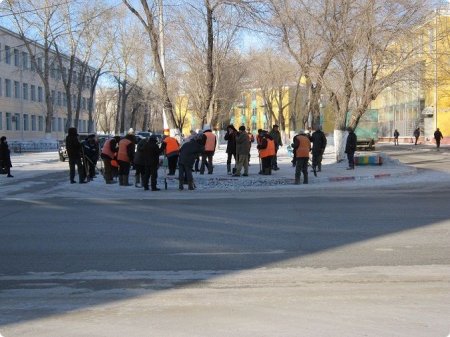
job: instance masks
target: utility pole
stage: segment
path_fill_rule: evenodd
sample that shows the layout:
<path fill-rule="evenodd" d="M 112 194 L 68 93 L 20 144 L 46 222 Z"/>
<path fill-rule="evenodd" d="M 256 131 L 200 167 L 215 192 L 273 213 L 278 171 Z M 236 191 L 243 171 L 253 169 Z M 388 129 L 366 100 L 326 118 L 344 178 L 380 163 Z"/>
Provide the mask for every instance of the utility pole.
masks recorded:
<path fill-rule="evenodd" d="M 158 2 L 159 8 L 159 32 L 160 52 L 161 66 L 164 74 L 165 76 L 165 56 L 164 35 L 164 31 L 163 10 L 163 0 L 159 0 Z M 163 133 L 168 136 L 170 135 L 170 131 L 167 120 L 164 104 L 163 105 L 162 111 L 163 121 L 163 129 L 164 129 Z"/>

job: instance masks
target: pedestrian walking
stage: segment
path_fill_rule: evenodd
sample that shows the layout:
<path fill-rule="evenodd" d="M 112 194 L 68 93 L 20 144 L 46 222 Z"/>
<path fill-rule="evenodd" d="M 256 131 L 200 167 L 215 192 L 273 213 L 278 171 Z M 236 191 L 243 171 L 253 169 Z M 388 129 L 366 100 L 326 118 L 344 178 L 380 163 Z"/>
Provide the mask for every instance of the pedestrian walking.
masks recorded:
<path fill-rule="evenodd" d="M 86 180 L 86 173 L 82 161 L 82 145 L 79 140 L 77 130 L 74 126 L 68 129 L 68 134 L 65 141 L 67 154 L 69 161 L 69 166 L 70 182 L 71 184 L 76 183 L 75 178 L 75 166 L 77 167 L 78 175 L 80 184 L 86 183 L 85 178 Z"/>
<path fill-rule="evenodd" d="M 6 136 L 2 136 L 0 139 L 0 169 L 6 174 L 8 178 L 12 178 L 11 172 L 10 170 L 12 166 L 12 162 L 11 161 L 9 145 L 8 145 Z"/>
<path fill-rule="evenodd" d="M 235 125 L 228 125 L 227 127 L 227 131 L 223 139 L 227 141 L 227 146 L 226 150 L 227 156 L 227 174 L 230 175 L 232 174 L 231 165 L 231 159 L 234 158 L 235 169 L 234 167 L 233 171 L 237 170 L 236 169 L 236 139 L 237 131 L 234 126 Z"/>
<path fill-rule="evenodd" d="M 438 127 L 434 133 L 434 137 L 436 144 L 437 151 L 439 151 L 440 147 L 440 143 L 443 138 L 443 136 L 439 128 Z"/>
<path fill-rule="evenodd" d="M 118 153 L 117 157 L 119 165 L 119 186 L 132 186 L 129 183 L 129 176 L 131 167 L 131 163 L 133 163 L 135 150 L 135 137 L 133 129 L 129 129 L 128 133 L 124 138 L 120 140 L 119 145 Z"/>
<path fill-rule="evenodd" d="M 142 154 L 143 159 L 144 157 L 144 164 L 145 168 L 144 171 L 143 184 L 144 190 L 149 190 L 149 183 L 150 181 L 151 191 L 161 191 L 157 186 L 157 182 L 159 162 L 159 157 L 164 151 L 167 144 L 163 142 L 159 148 L 157 136 L 151 135 L 146 141 L 143 145 Z"/>
<path fill-rule="evenodd" d="M 419 127 L 415 129 L 413 133 L 413 135 L 415 138 L 415 145 L 417 145 L 419 137 L 420 137 L 420 129 Z"/>
<path fill-rule="evenodd" d="M 354 168 L 354 155 L 356 150 L 357 144 L 357 137 L 352 128 L 348 126 L 347 130 L 348 132 L 348 136 L 346 141 L 345 152 L 347 155 L 348 162 L 348 166 L 347 170 L 353 170 Z"/>
<path fill-rule="evenodd" d="M 275 143 L 275 154 L 272 158 L 272 169 L 275 170 L 279 170 L 279 168 L 277 162 L 277 153 L 279 149 L 279 147 L 283 146 L 281 134 L 279 130 L 279 126 L 277 125 L 273 125 L 271 132 L 270 130 L 270 135 Z"/>
<path fill-rule="evenodd" d="M 202 155 L 202 158 L 200 170 L 200 174 L 204 174 L 205 169 L 206 165 L 208 170 L 208 174 L 213 174 L 213 156 L 214 156 L 217 143 L 217 139 L 216 135 L 212 132 L 211 128 L 209 125 L 205 125 L 203 129 L 203 134 L 205 137 L 205 147 L 204 151 Z"/>
<path fill-rule="evenodd" d="M 248 159 L 250 148 L 251 143 L 247 134 L 245 126 L 240 126 L 239 131 L 236 136 L 236 150 L 237 160 L 236 171 L 232 176 L 240 176 L 242 167 L 244 169 L 243 176 L 248 176 L 248 169 L 249 159 Z"/>
<path fill-rule="evenodd" d="M 114 178 L 117 173 L 117 169 L 115 166 L 117 159 L 118 145 L 120 141 L 120 136 L 116 136 L 108 140 L 107 139 L 102 148 L 101 154 L 101 158 L 103 162 L 104 166 L 104 171 L 103 173 L 106 184 L 111 184 L 115 183 Z"/>
<path fill-rule="evenodd" d="M 163 143 L 165 143 L 165 156 L 167 157 L 168 163 L 168 169 L 169 171 L 168 175 L 171 176 L 175 175 L 175 171 L 176 171 L 179 153 L 180 145 L 177 139 L 173 137 L 168 136 L 164 136 L 163 139 Z"/>
<path fill-rule="evenodd" d="M 275 142 L 267 131 L 263 130 L 260 139 L 260 144 L 256 147 L 259 151 L 259 156 L 261 160 L 261 170 L 259 174 L 267 175 L 271 175 L 272 165 L 273 156 L 274 156 L 276 152 L 275 147 Z"/>
<path fill-rule="evenodd" d="M 397 129 L 395 129 L 393 136 L 394 134 L 394 145 L 399 145 L 399 143 L 398 139 L 400 134 L 399 133 Z"/>
<path fill-rule="evenodd" d="M 321 172 L 323 154 L 327 145 L 327 139 L 323 131 L 322 130 L 322 126 L 318 125 L 315 130 L 311 137 L 312 149 L 312 163 L 313 171 L 316 172 Z"/>
<path fill-rule="evenodd" d="M 182 145 L 180 149 L 178 162 L 179 174 L 179 189 L 182 190 L 185 188 L 183 186 L 185 179 L 188 184 L 189 190 L 194 190 L 195 186 L 193 177 L 192 172 L 192 167 L 196 159 L 200 154 L 204 153 L 204 139 L 202 134 L 200 134 L 196 137 L 191 137 L 190 141 L 186 142 Z"/>
<path fill-rule="evenodd" d="M 295 172 L 295 184 L 297 185 L 301 183 L 301 173 L 303 173 L 303 184 L 308 184 L 308 168 L 309 154 L 311 150 L 311 142 L 308 136 L 304 130 L 299 130 L 297 134 L 293 139 L 293 150 L 295 155 L 296 161 L 295 160 L 296 165 Z"/>

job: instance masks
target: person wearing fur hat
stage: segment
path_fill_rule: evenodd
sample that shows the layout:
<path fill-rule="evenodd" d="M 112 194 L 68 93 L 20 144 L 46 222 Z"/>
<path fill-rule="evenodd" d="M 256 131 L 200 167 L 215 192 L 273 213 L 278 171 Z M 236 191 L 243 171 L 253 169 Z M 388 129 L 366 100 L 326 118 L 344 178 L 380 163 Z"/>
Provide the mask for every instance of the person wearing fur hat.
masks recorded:
<path fill-rule="evenodd" d="M 321 172 L 323 154 L 327 145 L 327 139 L 323 131 L 322 130 L 322 126 L 318 125 L 315 130 L 311 137 L 312 147 L 312 161 L 313 171 Z"/>
<path fill-rule="evenodd" d="M 231 124 L 227 126 L 227 131 L 223 139 L 227 141 L 227 146 L 226 150 L 227 156 L 227 174 L 231 175 L 231 160 L 233 156 L 235 163 L 235 167 L 236 165 L 236 139 L 237 131 L 234 126 L 234 125 Z"/>
<path fill-rule="evenodd" d="M 12 166 L 9 147 L 5 136 L 0 137 L 0 168 L 4 170 L 9 178 L 13 177 L 10 172 L 10 169 Z"/>
<path fill-rule="evenodd" d="M 85 170 L 83 166 L 81 158 L 82 154 L 82 145 L 79 140 L 77 130 L 74 126 L 68 129 L 68 134 L 65 140 L 66 148 L 67 153 L 69 161 L 69 165 L 70 181 L 71 184 L 76 183 L 75 178 L 75 166 L 77 166 L 78 175 L 80 184 L 85 183 L 86 175 Z"/>
<path fill-rule="evenodd" d="M 309 154 L 311 150 L 311 142 L 304 130 L 299 130 L 298 134 L 293 138 L 293 149 L 296 160 L 295 179 L 295 183 L 296 185 L 300 184 L 300 178 L 302 172 L 303 174 L 303 184 L 308 184 L 308 166 Z"/>
<path fill-rule="evenodd" d="M 210 125 L 205 125 L 203 129 L 203 134 L 205 141 L 205 148 L 202 157 L 201 165 L 200 170 L 200 174 L 204 174 L 205 169 L 206 165 L 208 169 L 208 174 L 213 174 L 213 157 L 215 153 L 215 149 L 217 144 L 217 140 L 216 136 L 212 131 Z"/>

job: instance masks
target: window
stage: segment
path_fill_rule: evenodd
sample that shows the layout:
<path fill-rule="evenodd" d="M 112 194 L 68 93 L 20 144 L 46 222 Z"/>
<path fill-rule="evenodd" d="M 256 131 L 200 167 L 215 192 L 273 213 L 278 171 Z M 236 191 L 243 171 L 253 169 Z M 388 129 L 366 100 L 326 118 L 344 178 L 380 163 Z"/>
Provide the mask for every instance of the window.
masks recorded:
<path fill-rule="evenodd" d="M 52 90 L 51 92 L 52 104 L 55 105 L 56 99 L 56 94 L 55 90 Z"/>
<path fill-rule="evenodd" d="M 20 66 L 20 56 L 19 58 L 20 53 L 18 49 L 14 49 L 14 65 L 18 67 Z"/>
<path fill-rule="evenodd" d="M 38 89 L 38 102 L 43 102 L 43 88 L 39 86 Z"/>
<path fill-rule="evenodd" d="M 28 69 L 28 53 L 24 52 L 22 52 L 22 63 L 23 69 Z"/>
<path fill-rule="evenodd" d="M 23 117 L 23 130 L 25 131 L 29 131 L 29 116 L 28 114 L 24 114 Z"/>
<path fill-rule="evenodd" d="M 6 130 L 12 130 L 12 117 L 11 113 L 6 112 L 5 116 L 6 120 Z"/>
<path fill-rule="evenodd" d="M 19 99 L 20 97 L 20 83 L 18 81 L 14 81 L 14 98 Z"/>
<path fill-rule="evenodd" d="M 1 111 L 0 113 L 0 130 L 4 129 L 3 128 L 3 115 Z"/>
<path fill-rule="evenodd" d="M 43 116 L 39 116 L 38 119 L 38 129 L 39 131 L 43 131 L 44 129 L 43 130 L 44 121 Z"/>
<path fill-rule="evenodd" d="M 60 91 L 58 91 L 57 94 L 57 105 L 60 106 L 62 105 L 62 95 Z"/>
<path fill-rule="evenodd" d="M 52 119 L 52 132 L 56 132 L 57 130 L 57 120 L 54 116 Z"/>
<path fill-rule="evenodd" d="M 28 85 L 27 83 L 23 83 L 23 94 L 22 96 L 24 100 L 28 100 Z"/>
<path fill-rule="evenodd" d="M 2 89 L 2 80 L 0 77 L 0 96 L 4 95 L 3 94 Z M 0 53 L 1 55 L 1 51 Z"/>
<path fill-rule="evenodd" d="M 77 83 L 77 73 L 75 70 L 72 75 L 72 81 L 73 79 L 72 83 L 75 84 Z"/>
<path fill-rule="evenodd" d="M 63 122 L 61 117 L 58 117 L 58 130 L 59 132 L 63 131 Z"/>
<path fill-rule="evenodd" d="M 30 87 L 31 95 L 31 99 L 32 101 L 36 101 L 36 87 L 35 85 L 31 85 Z"/>
<path fill-rule="evenodd" d="M 14 114 L 15 128 L 16 132 L 17 131 L 21 130 L 21 122 L 20 115 L 21 114 L 18 113 Z"/>
<path fill-rule="evenodd" d="M 12 97 L 12 87 L 11 80 L 7 79 L 5 79 L 5 96 L 8 97 Z"/>
<path fill-rule="evenodd" d="M 75 109 L 76 109 L 77 102 L 76 95 L 72 95 L 72 108 Z"/>
<path fill-rule="evenodd" d="M 50 71 L 50 74 L 51 78 L 56 78 L 56 73 L 55 68 L 52 64 Z"/>
<path fill-rule="evenodd" d="M 63 106 L 66 107 L 67 107 L 67 98 L 65 94 L 63 96 Z"/>
<path fill-rule="evenodd" d="M 31 117 L 31 129 L 32 131 L 36 131 L 36 117 L 37 116 L 33 115 Z"/>
<path fill-rule="evenodd" d="M 82 107 L 85 111 L 86 107 L 86 99 L 84 96 L 82 99 Z"/>
<path fill-rule="evenodd" d="M 1 43 L 0 46 L 0 63 L 2 60 L 2 53 L 3 55 L 1 45 Z"/>
<path fill-rule="evenodd" d="M 10 47 L 6 45 L 5 46 L 5 63 L 7 64 L 11 64 L 11 54 Z"/>
<path fill-rule="evenodd" d="M 32 72 L 36 71 L 35 62 L 34 64 L 33 59 L 29 60 L 31 61 L 30 64 L 31 71 L 34 71 Z"/>
<path fill-rule="evenodd" d="M 42 58 L 37 58 L 37 69 L 38 71 L 42 71 L 43 67 L 42 69 Z"/>

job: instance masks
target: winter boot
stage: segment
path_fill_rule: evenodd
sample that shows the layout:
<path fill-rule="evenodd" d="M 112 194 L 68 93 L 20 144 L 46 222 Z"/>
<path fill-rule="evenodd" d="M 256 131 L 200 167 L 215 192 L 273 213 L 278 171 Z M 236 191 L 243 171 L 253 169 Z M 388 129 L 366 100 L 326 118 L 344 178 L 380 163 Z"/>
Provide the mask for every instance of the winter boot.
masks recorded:
<path fill-rule="evenodd" d="M 193 181 L 189 181 L 188 184 L 188 188 L 189 190 L 193 190 L 195 189 L 195 185 Z"/>
<path fill-rule="evenodd" d="M 131 186 L 131 184 L 129 182 L 129 175 L 124 175 L 123 178 L 123 186 Z"/>
<path fill-rule="evenodd" d="M 306 176 L 308 175 L 304 176 L 303 184 L 308 184 L 308 176 Z"/>
<path fill-rule="evenodd" d="M 227 164 L 227 174 L 230 175 L 231 175 L 231 164 Z"/>
<path fill-rule="evenodd" d="M 321 163 L 319 163 L 318 166 L 317 172 L 321 172 Z"/>
<path fill-rule="evenodd" d="M 295 185 L 299 185 L 300 183 L 300 177 L 297 177 L 296 175 L 295 180 Z"/>
<path fill-rule="evenodd" d="M 271 168 L 265 168 L 263 174 L 266 175 L 271 175 Z"/>
<path fill-rule="evenodd" d="M 122 186 L 124 185 L 123 178 L 124 176 L 123 175 L 119 175 L 119 185 Z"/>
<path fill-rule="evenodd" d="M 135 186 L 136 188 L 140 188 L 144 186 L 141 185 L 141 176 L 140 174 L 136 174 L 135 177 Z"/>
<path fill-rule="evenodd" d="M 185 189 L 184 188 L 182 181 L 180 181 L 179 184 L 179 189 L 180 191 Z"/>

